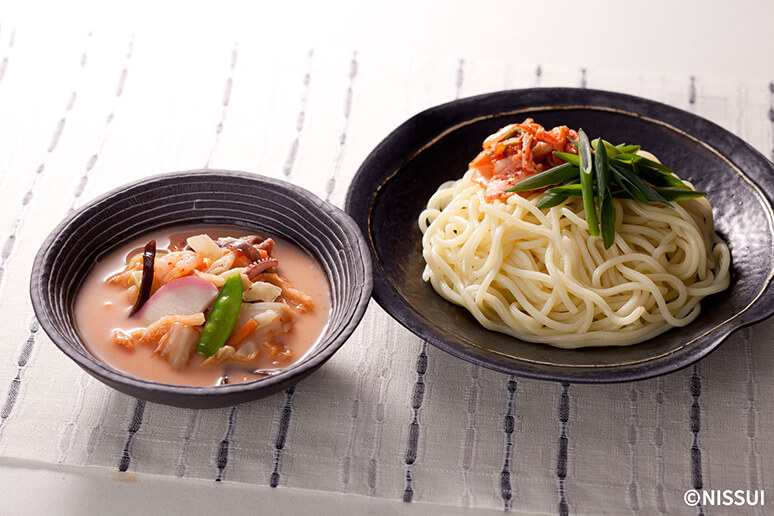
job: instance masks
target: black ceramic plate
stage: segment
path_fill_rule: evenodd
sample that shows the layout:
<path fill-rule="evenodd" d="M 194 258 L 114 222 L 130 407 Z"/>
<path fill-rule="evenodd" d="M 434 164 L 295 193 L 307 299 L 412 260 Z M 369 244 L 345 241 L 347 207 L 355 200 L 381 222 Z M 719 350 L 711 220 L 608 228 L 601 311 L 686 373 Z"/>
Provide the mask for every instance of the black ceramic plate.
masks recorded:
<path fill-rule="evenodd" d="M 145 400 L 186 407 L 205 408 L 231 405 L 267 396 L 297 382 L 318 368 L 338 350 L 360 321 L 369 301 L 372 287 L 371 266 L 366 242 L 353 222 L 345 213 L 301 188 L 278 180 L 239 172 L 208 170 L 165 174 L 124 186 L 98 198 L 71 215 L 56 228 L 42 245 L 33 265 L 30 286 L 33 307 L 43 329 L 63 352 L 94 377 L 118 390 Z M 72 309 L 78 287 L 96 258 L 141 233 L 188 223 L 203 223 L 242 226 L 282 237 L 305 249 L 318 260 L 326 274 L 331 288 L 332 307 L 328 325 L 317 346 L 305 358 L 278 374 L 251 382 L 209 387 L 175 386 L 136 378 L 106 365 L 88 352 L 75 328 Z"/>
<path fill-rule="evenodd" d="M 374 266 L 374 296 L 382 307 L 414 333 L 453 355 L 496 370 L 536 378 L 580 382 L 612 382 L 647 378 L 684 367 L 709 353 L 735 329 L 765 318 L 774 311 L 774 288 L 770 285 L 774 270 L 774 215 L 768 195 L 774 194 L 774 165 L 743 141 L 715 124 L 684 111 L 660 103 L 617 93 L 580 89 L 548 88 L 505 91 L 463 99 L 426 110 L 405 122 L 380 143 L 361 166 L 348 192 L 346 208 L 369 240 Z M 443 181 L 461 178 L 485 137 L 507 123 L 520 122 L 528 116 L 545 126 L 566 125 L 609 140 L 640 143 L 708 194 L 715 211 L 717 231 L 730 246 L 732 257 L 732 282 L 727 292 L 703 300 L 700 318 L 684 328 L 676 328 L 636 346 L 564 350 L 523 341 L 483 328 L 467 311 L 442 299 L 421 277 L 423 262 L 417 217 L 431 195 Z"/>

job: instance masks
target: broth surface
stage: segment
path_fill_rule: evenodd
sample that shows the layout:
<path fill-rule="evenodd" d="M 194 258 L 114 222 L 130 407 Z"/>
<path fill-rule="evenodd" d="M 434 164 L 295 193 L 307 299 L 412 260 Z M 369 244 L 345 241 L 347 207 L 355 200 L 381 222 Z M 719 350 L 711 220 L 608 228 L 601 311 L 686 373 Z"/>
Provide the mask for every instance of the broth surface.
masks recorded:
<path fill-rule="evenodd" d="M 239 227 L 208 225 L 188 225 L 172 227 L 144 234 L 127 242 L 103 256 L 95 263 L 82 284 L 76 297 L 74 312 L 77 330 L 91 353 L 110 366 L 135 377 L 170 384 L 197 386 L 215 386 L 226 376 L 230 384 L 266 377 L 266 374 L 254 374 L 254 370 L 276 370 L 283 369 L 301 360 L 317 343 L 327 325 L 330 309 L 330 291 L 326 275 L 315 259 L 294 244 L 259 230 L 252 231 Z M 153 354 L 154 345 L 137 345 L 132 350 L 115 344 L 111 337 L 114 329 L 129 331 L 142 326 L 138 320 L 128 317 L 132 304 L 124 288 L 106 283 L 105 280 L 125 267 L 128 256 L 140 249 L 151 239 L 156 239 L 158 249 L 167 248 L 172 238 L 175 244 L 187 237 L 204 233 L 215 239 L 228 236 L 239 237 L 254 233 L 275 240 L 273 255 L 279 260 L 278 272 L 313 300 L 314 308 L 308 312 L 296 314 L 295 323 L 290 333 L 275 336 L 275 342 L 294 352 L 289 359 L 281 361 L 270 359 L 264 351 L 250 363 L 230 361 L 221 364 L 201 366 L 205 357 L 195 354 L 186 367 L 174 370 L 167 361 Z"/>

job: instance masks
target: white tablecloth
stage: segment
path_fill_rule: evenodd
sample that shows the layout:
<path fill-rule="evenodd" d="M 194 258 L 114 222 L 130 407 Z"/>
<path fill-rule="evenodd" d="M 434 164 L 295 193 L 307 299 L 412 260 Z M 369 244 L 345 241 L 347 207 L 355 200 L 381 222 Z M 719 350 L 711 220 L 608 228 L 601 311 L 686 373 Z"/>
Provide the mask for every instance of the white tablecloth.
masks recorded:
<path fill-rule="evenodd" d="M 242 170 L 293 181 L 341 207 L 351 176 L 372 148 L 393 128 L 417 111 L 455 98 L 499 89 L 541 86 L 579 86 L 632 93 L 688 109 L 724 126 L 772 157 L 774 86 L 764 80 L 636 71 L 608 62 L 580 67 L 548 65 L 517 54 L 457 58 L 389 53 L 330 45 L 288 49 L 256 44 L 249 37 L 184 39 L 94 28 L 49 41 L 33 26 L 0 24 L 0 336 L 0 465 L 13 460 L 237 483 L 295 493 L 349 494 L 386 500 L 532 513 L 623 514 L 670 514 L 694 511 L 682 501 L 686 489 L 765 489 L 774 475 L 774 323 L 770 321 L 738 332 L 698 366 L 648 381 L 615 385 L 562 385 L 507 376 L 474 366 L 424 344 L 373 303 L 355 334 L 322 369 L 287 392 L 241 406 L 217 410 L 187 410 L 140 402 L 105 387 L 70 362 L 37 326 L 27 294 L 32 257 L 47 234 L 69 210 L 118 185 L 157 173 L 206 167 Z"/>

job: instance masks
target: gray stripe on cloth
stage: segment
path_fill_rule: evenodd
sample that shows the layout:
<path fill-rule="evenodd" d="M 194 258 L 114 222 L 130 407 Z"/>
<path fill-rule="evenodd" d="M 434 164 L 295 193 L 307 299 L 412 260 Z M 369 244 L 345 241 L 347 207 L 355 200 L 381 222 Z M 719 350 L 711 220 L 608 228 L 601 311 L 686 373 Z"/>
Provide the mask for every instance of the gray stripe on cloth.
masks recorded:
<path fill-rule="evenodd" d="M 629 506 L 633 513 L 638 514 L 641 508 L 640 503 L 640 487 L 638 477 L 637 446 L 639 429 L 639 409 L 638 404 L 640 395 L 637 383 L 633 382 L 629 384 L 629 422 L 627 436 L 627 444 L 629 448 L 630 476 L 630 482 L 628 491 L 629 497 Z"/>
<path fill-rule="evenodd" d="M 131 421 L 128 427 L 122 454 L 119 461 L 118 469 L 121 473 L 127 471 L 132 461 L 132 449 L 136 435 L 142 426 L 146 402 L 140 399 L 136 399 L 135 405 Z"/>
<path fill-rule="evenodd" d="M 461 94 L 461 90 L 464 82 L 464 73 L 465 63 L 464 59 L 459 59 L 458 62 L 458 68 L 457 68 L 455 98 L 456 99 L 460 98 Z"/>
<path fill-rule="evenodd" d="M 414 494 L 414 485 L 413 468 L 416 461 L 419 442 L 420 425 L 419 418 L 424 398 L 425 390 L 425 376 L 428 366 L 427 345 L 427 341 L 422 341 L 421 348 L 416 364 L 416 370 L 417 376 L 413 390 L 411 399 L 412 419 L 409 425 L 405 461 L 405 482 L 403 496 L 403 502 L 412 502 Z"/>
<path fill-rule="evenodd" d="M 567 476 L 568 454 L 568 434 L 567 430 L 570 411 L 569 383 L 563 381 L 558 407 L 558 416 L 560 432 L 558 442 L 556 470 L 558 498 L 559 498 L 558 509 L 559 516 L 567 516 L 569 513 L 569 505 L 567 493 Z"/>
<path fill-rule="evenodd" d="M 514 403 L 518 385 L 516 377 L 509 374 L 507 384 L 507 397 L 505 414 L 504 419 L 504 440 L 503 465 L 500 476 L 500 481 L 501 497 L 503 501 L 503 511 L 510 511 L 513 495 L 513 488 L 511 476 L 511 467 L 513 443 L 513 435 L 515 428 L 514 407 Z"/>
<path fill-rule="evenodd" d="M 367 380 L 368 358 L 371 354 L 371 346 L 377 341 L 374 339 L 367 345 L 358 346 L 359 354 L 357 367 L 351 369 L 350 380 L 355 387 L 354 394 L 351 398 L 349 416 L 350 422 L 346 448 L 343 456 L 339 459 L 340 467 L 340 479 L 343 487 L 342 491 L 348 493 L 353 480 L 353 458 L 355 453 L 357 438 L 357 431 L 359 427 L 359 420 L 363 408 L 361 399 L 363 395 Z M 365 318 L 361 324 L 361 328 L 366 335 L 374 335 L 374 329 L 373 318 Z"/>
<path fill-rule="evenodd" d="M 133 54 L 134 42 L 134 35 L 132 35 L 128 44 L 127 52 L 125 56 L 125 62 L 119 76 L 111 110 L 106 119 L 103 128 L 103 135 L 98 144 L 94 154 L 88 159 L 83 173 L 78 182 L 75 188 L 73 197 L 69 211 L 73 211 L 84 191 L 89 179 L 89 174 L 96 164 L 99 158 L 99 156 L 110 133 L 117 108 L 123 92 L 126 79 L 128 75 L 129 65 Z"/>
<path fill-rule="evenodd" d="M 210 163 L 217 148 L 223 128 L 227 115 L 230 102 L 233 83 L 233 77 L 235 68 L 237 63 L 238 51 L 238 43 L 235 43 L 231 53 L 230 65 L 227 80 L 226 80 L 221 102 L 221 116 L 215 130 L 216 135 L 205 164 L 205 168 L 209 168 Z"/>
<path fill-rule="evenodd" d="M 276 488 L 279 484 L 281 477 L 281 473 L 283 454 L 286 444 L 287 436 L 291 420 L 293 407 L 292 402 L 293 395 L 295 391 L 296 386 L 292 386 L 285 390 L 285 401 L 279 422 L 277 434 L 275 441 L 273 464 L 273 470 L 270 476 L 270 486 Z"/>
<path fill-rule="evenodd" d="M 43 174 L 47 160 L 56 149 L 65 126 L 67 118 L 74 106 L 77 96 L 75 89 L 69 95 L 64 114 L 55 127 L 44 156 L 34 174 L 31 184 L 23 197 L 21 205 L 13 222 L 11 230 L 6 239 L 0 252 L 0 293 L 4 284 L 3 280 L 8 269 L 8 262 L 13 253 L 18 233 L 23 223 L 27 209 L 33 198 L 35 188 L 41 175 Z M 34 349 L 36 341 L 36 335 L 39 330 L 39 323 L 33 315 L 30 323 L 28 336 L 17 359 L 17 372 L 9 387 L 5 402 L 0 413 L 0 437 L 19 399 L 19 393 L 24 370 Z M 80 64 L 82 70 L 85 66 L 87 49 L 81 53 Z M 13 45 L 14 30 L 9 47 Z M 87 36 L 91 40 L 91 31 Z"/>
<path fill-rule="evenodd" d="M 656 505 L 660 514 L 667 514 L 664 478 L 665 474 L 664 453 L 664 427 L 663 420 L 665 396 L 663 377 L 658 377 L 656 381 L 655 403 L 656 423 L 653 436 L 653 441 L 656 448 L 655 454 L 656 460 L 656 487 L 655 491 L 656 501 Z"/>
<path fill-rule="evenodd" d="M 199 422 L 201 412 L 199 409 L 189 410 L 188 421 L 182 435 L 182 444 L 176 467 L 176 476 L 180 478 L 184 477 L 186 473 L 187 463 L 187 459 L 191 440 Z"/>
<path fill-rule="evenodd" d="M 2 433 L 11 415 L 16 404 L 21 386 L 24 371 L 28 363 L 34 348 L 37 332 L 41 329 L 37 320 L 33 315 L 29 327 L 29 332 L 17 360 L 17 372 L 9 386 L 5 402 L 0 413 L 0 440 L 2 437 Z"/>
<path fill-rule="evenodd" d="M 304 126 L 311 82 L 311 73 L 314 54 L 314 50 L 312 49 L 308 52 L 306 72 L 303 79 L 303 90 L 300 102 L 300 106 L 296 122 L 296 134 L 288 153 L 283 169 L 283 173 L 286 179 L 289 178 L 294 168 L 296 158 Z"/>
<path fill-rule="evenodd" d="M 763 484 L 759 468 L 760 462 L 760 454 L 758 450 L 757 437 L 757 413 L 756 390 L 757 382 L 754 365 L 755 363 L 750 335 L 751 331 L 749 327 L 742 328 L 740 333 L 744 346 L 745 366 L 747 374 L 746 390 L 747 404 L 745 408 L 746 414 L 746 425 L 749 454 L 748 458 L 749 470 L 748 486 L 752 490 L 763 489 Z"/>
<path fill-rule="evenodd" d="M 770 82 L 769 85 L 770 101 L 770 105 L 768 113 L 768 117 L 771 124 L 772 132 L 772 149 L 770 155 L 770 159 L 774 162 L 774 82 Z"/>
<path fill-rule="evenodd" d="M 215 479 L 216 483 L 222 481 L 228 464 L 230 443 L 232 438 L 236 422 L 236 418 L 238 409 L 238 405 L 235 405 L 230 408 L 228 412 L 225 431 L 222 439 L 219 444 L 216 459 L 216 464 L 217 470 Z"/>
<path fill-rule="evenodd" d="M 74 106 L 77 98 L 77 92 L 75 88 L 70 94 L 62 118 L 58 121 L 45 152 L 44 157 L 33 175 L 31 183 L 23 197 L 21 205 L 15 217 L 9 234 L 6 239 L 0 252 L 0 293 L 4 284 L 5 273 L 8 269 L 8 263 L 14 249 L 18 233 L 24 221 L 27 209 L 33 198 L 36 186 L 45 169 L 45 164 L 56 149 L 70 113 Z M 88 50 L 84 50 L 81 55 L 80 66 L 81 72 L 85 67 Z M 91 37 L 91 31 L 88 36 L 89 41 Z"/>
<path fill-rule="evenodd" d="M 702 386 L 699 371 L 699 363 L 693 365 L 689 383 L 689 388 L 692 401 L 690 409 L 690 429 L 692 433 L 692 442 L 690 450 L 690 458 L 692 482 L 692 488 L 699 491 L 703 489 L 702 460 L 702 452 L 699 445 L 699 435 L 701 427 L 701 412 L 700 399 Z M 700 502 L 697 506 L 697 514 L 704 515 L 704 509 Z"/>
<path fill-rule="evenodd" d="M 470 470 L 472 466 L 476 445 L 476 437 L 477 433 L 476 424 L 476 415 L 479 409 L 481 396 L 480 395 L 480 366 L 471 363 L 468 367 L 468 378 L 469 382 L 465 400 L 466 414 L 466 429 L 461 439 L 460 448 L 463 483 L 463 493 L 461 502 L 462 506 L 471 506 L 473 502 L 470 481 Z"/>
<path fill-rule="evenodd" d="M 349 128 L 354 85 L 358 70 L 357 52 L 355 51 L 351 59 L 349 69 L 349 79 L 345 99 L 343 112 L 344 118 L 343 127 L 340 136 L 338 149 L 334 163 L 334 167 L 331 175 L 326 185 L 326 192 L 325 201 L 330 202 L 341 167 L 346 147 L 347 135 Z"/>
<path fill-rule="evenodd" d="M 0 64 L 0 82 L 1 84 L 5 75 L 7 68 L 10 56 L 6 55 Z M 9 38 L 9 42 L 7 47 L 10 51 L 13 47 L 15 39 L 15 27 L 14 27 Z"/>

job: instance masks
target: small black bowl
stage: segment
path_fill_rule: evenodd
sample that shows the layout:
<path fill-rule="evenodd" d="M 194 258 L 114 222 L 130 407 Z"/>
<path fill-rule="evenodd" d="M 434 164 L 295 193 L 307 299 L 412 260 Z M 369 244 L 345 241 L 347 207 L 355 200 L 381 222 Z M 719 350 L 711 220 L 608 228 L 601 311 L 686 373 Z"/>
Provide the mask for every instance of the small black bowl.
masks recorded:
<path fill-rule="evenodd" d="M 184 407 L 199 408 L 221 407 L 249 401 L 273 394 L 297 382 L 318 368 L 335 353 L 352 333 L 364 314 L 372 289 L 371 263 L 367 245 L 356 225 L 345 213 L 303 189 L 288 183 L 257 175 L 230 171 L 204 170 L 164 174 L 123 186 L 98 198 L 69 216 L 46 239 L 36 257 L 31 274 L 30 291 L 34 310 L 42 328 L 59 348 L 92 376 L 121 392 L 149 401 Z M 305 249 L 318 260 L 326 274 L 331 290 L 331 313 L 327 327 L 318 344 L 305 358 L 276 375 L 245 383 L 207 387 L 176 386 L 137 378 L 112 368 L 88 352 L 75 328 L 73 306 L 78 288 L 96 258 L 135 236 L 152 230 L 189 223 L 226 224 L 261 230 L 284 238 Z"/>
<path fill-rule="evenodd" d="M 466 98 L 429 109 L 409 119 L 386 137 L 364 161 L 350 187 L 345 207 L 369 240 L 374 264 L 374 296 L 378 303 L 404 326 L 437 347 L 466 360 L 500 371 L 535 378 L 576 382 L 613 382 L 642 379 L 683 368 L 709 353 L 735 329 L 770 316 L 774 310 L 774 213 L 768 196 L 774 194 L 774 165 L 742 140 L 722 128 L 693 114 L 657 102 L 618 93 L 572 88 L 547 88 L 506 91 Z M 424 263 L 417 217 L 441 182 L 460 178 L 481 148 L 482 139 L 507 123 L 520 122 L 529 116 L 546 127 L 566 125 L 615 142 L 640 143 L 709 195 L 716 216 L 716 230 L 730 246 L 732 257 L 732 280 L 729 290 L 702 300 L 702 312 L 695 322 L 634 346 L 567 350 L 527 342 L 483 328 L 466 310 L 442 299 L 421 277 Z"/>

